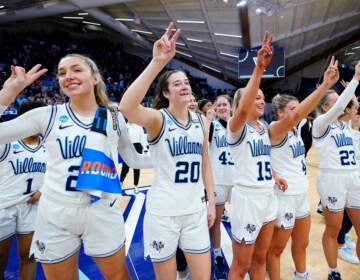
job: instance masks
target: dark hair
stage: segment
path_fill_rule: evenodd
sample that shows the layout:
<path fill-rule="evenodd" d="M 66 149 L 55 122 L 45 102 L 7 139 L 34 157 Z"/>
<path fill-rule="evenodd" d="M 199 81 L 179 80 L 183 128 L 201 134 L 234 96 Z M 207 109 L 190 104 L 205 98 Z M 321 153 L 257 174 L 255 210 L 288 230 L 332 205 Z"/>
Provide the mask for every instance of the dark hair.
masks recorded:
<path fill-rule="evenodd" d="M 202 111 L 203 107 L 208 103 L 210 102 L 211 104 L 211 101 L 207 99 L 200 99 L 202 100 L 198 101 L 198 107 L 200 111 Z"/>
<path fill-rule="evenodd" d="M 26 112 L 38 107 L 42 107 L 47 106 L 44 102 L 40 101 L 26 101 L 22 102 L 18 110 L 18 117 Z"/>
<path fill-rule="evenodd" d="M 96 63 L 90 58 L 86 56 L 80 54 L 72 53 L 73 54 L 68 54 L 60 59 L 60 61 L 68 57 L 75 57 L 79 58 L 85 62 L 88 66 L 90 68 L 91 72 L 93 75 L 97 75 L 99 79 L 99 81 L 94 87 L 94 92 L 96 101 L 99 106 L 109 107 L 111 102 L 109 100 L 106 91 L 106 87 L 102 76 Z"/>
<path fill-rule="evenodd" d="M 163 95 L 163 91 L 168 91 L 169 82 L 168 81 L 169 78 L 172 74 L 180 72 L 184 73 L 185 76 L 186 74 L 184 71 L 180 70 L 170 70 L 165 72 L 159 77 L 155 90 L 155 96 L 154 101 L 152 107 L 156 109 L 167 108 L 169 105 L 169 100 Z"/>

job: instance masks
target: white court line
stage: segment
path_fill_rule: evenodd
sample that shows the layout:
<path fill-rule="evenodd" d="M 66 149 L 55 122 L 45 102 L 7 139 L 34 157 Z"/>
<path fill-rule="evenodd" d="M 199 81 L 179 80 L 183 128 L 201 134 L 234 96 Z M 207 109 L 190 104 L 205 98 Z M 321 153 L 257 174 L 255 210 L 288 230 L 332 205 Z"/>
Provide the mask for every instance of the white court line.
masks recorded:
<path fill-rule="evenodd" d="M 139 218 L 145 199 L 145 195 L 141 192 L 140 192 L 135 196 L 135 200 L 132 206 L 129 214 L 126 220 L 125 225 L 126 242 L 125 244 L 126 256 L 128 253 L 128 251 L 130 247 Z M 133 194 L 133 190 L 126 190 L 125 193 L 129 195 Z"/>
<path fill-rule="evenodd" d="M 221 247 L 225 258 L 230 268 L 233 258 L 232 247 L 232 242 L 230 237 L 222 222 L 221 222 L 220 226 L 221 236 Z"/>
<path fill-rule="evenodd" d="M 79 280 L 90 280 L 79 268 L 78 272 L 79 270 Z"/>

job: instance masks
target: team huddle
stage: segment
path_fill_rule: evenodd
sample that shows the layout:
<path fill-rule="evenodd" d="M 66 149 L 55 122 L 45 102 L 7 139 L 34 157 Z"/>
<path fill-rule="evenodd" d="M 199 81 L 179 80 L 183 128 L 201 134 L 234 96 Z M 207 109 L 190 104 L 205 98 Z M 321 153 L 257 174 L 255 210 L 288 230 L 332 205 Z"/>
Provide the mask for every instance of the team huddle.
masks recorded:
<path fill-rule="evenodd" d="M 320 156 L 317 188 L 324 209 L 325 229 L 322 240 L 325 256 L 329 267 L 328 280 L 340 280 L 341 276 L 337 268 L 338 245 L 337 240 L 345 208 L 353 224 L 356 232 L 360 233 L 360 188 L 358 183 L 360 174 L 360 139 L 347 122 L 357 114 L 359 105 L 354 94 L 360 79 L 360 61 L 356 66 L 353 78 L 339 97 L 331 88 L 339 79 L 338 62 L 333 56 L 324 74 L 322 83 L 301 102 L 291 95 L 276 95 L 271 103 L 277 120 L 266 125 L 261 119 L 265 108 L 265 97 L 260 88 L 261 78 L 273 55 L 272 34 L 265 33 L 252 75 L 245 88 L 237 89 L 233 99 L 223 95 L 217 97 L 215 109 L 205 116 L 190 109 L 189 104 L 192 92 L 188 78 L 182 70 L 162 71 L 175 55 L 175 44 L 182 30 L 172 31 L 174 26 L 171 22 L 162 37 L 154 43 L 152 59 L 144 70 L 125 92 L 118 106 L 107 99 L 103 80 L 96 65 L 90 58 L 77 54 L 65 55 L 58 64 L 58 77 L 60 88 L 69 99 L 66 104 L 49 106 L 38 102 L 24 103 L 23 113 L 15 119 L 0 124 L 0 155 L 2 199 L 0 203 L 0 250 L 0 273 L 4 274 L 13 235 L 17 235 L 20 261 L 20 279 L 33 279 L 35 271 L 35 260 L 41 263 L 47 279 L 78 279 L 79 247 L 83 244 L 85 253 L 93 258 L 106 279 L 130 279 L 125 259 L 125 227 L 121 211 L 116 203 L 121 187 L 119 178 L 112 172 L 119 155 L 131 168 L 154 168 L 154 179 L 147 195 L 143 231 L 145 257 L 150 257 L 157 279 L 176 279 L 179 251 L 184 255 L 189 273 L 177 279 L 211 279 L 211 251 L 213 247 L 215 279 L 265 279 L 267 269 L 271 280 L 280 279 L 280 255 L 292 237 L 292 255 L 295 267 L 293 279 L 311 280 L 306 267 L 306 252 L 311 224 L 306 172 L 305 149 L 298 124 L 316 108 L 319 113 L 313 123 L 312 132 L 313 142 Z M 18 94 L 47 71 L 38 64 L 27 72 L 20 66 L 11 66 L 11 74 L 0 92 L 0 114 L 10 105 Z M 226 201 L 231 204 L 230 214 L 233 257 L 229 272 L 223 270 L 224 260 L 221 248 L 220 223 Z M 128 121 L 146 129 L 150 154 L 139 154 L 129 139 L 124 116 Z M 156 78 L 157 83 L 153 108 L 144 107 L 141 102 Z M 359 237 L 356 252 L 360 258 Z"/>

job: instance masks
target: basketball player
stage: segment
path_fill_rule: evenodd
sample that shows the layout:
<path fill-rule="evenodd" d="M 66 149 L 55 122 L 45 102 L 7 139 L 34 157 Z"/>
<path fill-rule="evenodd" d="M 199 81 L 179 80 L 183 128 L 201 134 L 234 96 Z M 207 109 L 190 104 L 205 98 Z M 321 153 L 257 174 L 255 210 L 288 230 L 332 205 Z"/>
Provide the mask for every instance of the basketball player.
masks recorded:
<path fill-rule="evenodd" d="M 209 152 L 211 164 L 214 176 L 214 184 L 216 208 L 216 216 L 214 224 L 210 230 L 211 241 L 214 248 L 214 256 L 215 260 L 214 271 L 216 279 L 227 279 L 227 271 L 221 249 L 221 237 L 220 226 L 222 218 L 222 214 L 225 208 L 225 203 L 230 201 L 232 188 L 234 183 L 233 179 L 235 174 L 234 163 L 232 160 L 230 151 L 226 139 L 226 127 L 231 114 L 231 98 L 227 95 L 219 95 L 215 101 L 216 111 L 216 118 L 213 119 L 210 126 L 209 145 Z"/>
<path fill-rule="evenodd" d="M 213 188 L 212 175 L 208 153 L 208 125 L 204 117 L 197 113 L 189 112 L 188 107 L 192 91 L 186 74 L 182 71 L 175 70 L 164 72 L 158 80 L 153 108 L 142 107 L 141 102 L 150 86 L 160 72 L 175 55 L 175 43 L 180 34 L 179 28 L 171 37 L 174 24 L 171 22 L 162 37 L 154 43 L 152 60 L 145 69 L 126 91 L 120 103 L 120 109 L 130 122 L 134 122 L 146 128 L 148 134 L 150 150 L 154 165 L 154 181 L 147 195 L 146 213 L 144 219 L 144 242 L 145 256 L 150 255 L 156 275 L 157 280 L 174 280 L 176 276 L 176 263 L 175 254 L 178 245 L 184 252 L 188 264 L 191 279 L 210 279 L 210 244 L 208 227 L 212 226 L 215 216 L 215 206 Z M 208 208 L 204 195 L 204 187 L 206 188 L 208 200 Z"/>
<path fill-rule="evenodd" d="M 360 60 L 355 67 L 355 73 L 352 80 L 340 96 L 334 91 L 328 91 L 316 106 L 320 114 L 314 121 L 312 133 L 314 145 L 320 157 L 319 171 L 317 177 L 317 188 L 323 207 L 323 212 L 325 219 L 325 228 L 322 239 L 324 253 L 329 267 L 328 280 L 341 280 L 341 275 L 337 268 L 338 245 L 337 238 L 341 225 L 343 217 L 343 212 L 345 208 L 349 215 L 358 236 L 357 246 L 356 249 L 358 257 L 360 256 L 360 243 L 359 239 L 360 227 L 360 192 L 359 183 L 358 164 L 355 157 L 354 143 L 351 130 L 349 126 L 337 118 L 341 115 L 349 102 L 353 97 L 360 80 Z"/>
<path fill-rule="evenodd" d="M 80 179 L 91 178 L 89 183 L 100 182 L 91 186 L 92 188 L 109 186 L 121 188 L 112 158 L 117 158 L 119 153 L 126 162 L 136 168 L 149 168 L 149 161 L 142 161 L 143 157 L 136 152 L 128 136 L 124 117 L 116 110 L 110 111 L 103 80 L 95 63 L 87 57 L 76 54 L 71 54 L 62 58 L 58 65 L 58 78 L 61 89 L 69 98 L 69 102 L 61 105 L 48 106 L 32 110 L 14 120 L 0 124 L 0 143 L 6 143 L 17 138 L 21 138 L 40 133 L 44 136 L 44 145 L 46 152 L 47 170 L 45 175 L 31 250 L 37 261 L 41 262 L 47 279 L 78 279 L 78 261 L 80 245 L 83 241 L 85 253 L 94 259 L 106 279 L 130 279 L 125 261 L 125 234 L 123 217 L 116 202 L 118 195 L 97 191 L 101 199 L 90 204 L 94 192 L 81 191 L 77 189 Z M 12 67 L 12 73 L 0 93 L 0 102 L 2 110 L 27 86 L 44 73 L 46 69 L 40 70 L 41 65 L 37 65 L 27 72 L 22 67 Z"/>
<path fill-rule="evenodd" d="M 259 87 L 262 75 L 272 58 L 273 54 L 272 40 L 273 36 L 266 32 L 263 39 L 261 48 L 257 54 L 257 62 L 252 75 L 246 87 L 237 91 L 234 98 L 234 115 L 228 120 L 227 139 L 238 176 L 234 176 L 234 186 L 232 190 L 230 218 L 232 229 L 233 260 L 230 269 L 229 280 L 243 280 L 251 265 L 251 279 L 265 279 L 265 265 L 267 252 L 272 236 L 277 207 L 273 189 L 275 183 L 272 177 L 270 162 L 270 142 L 266 126 L 258 120 L 264 112 L 265 105 L 264 96 Z"/>
<path fill-rule="evenodd" d="M 11 247 L 13 236 L 16 235 L 18 247 L 19 261 L 19 273 L 18 275 L 20 279 L 34 279 L 36 266 L 35 259 L 29 256 L 30 247 L 35 225 L 35 221 L 40 193 L 40 188 L 42 187 L 44 174 L 46 169 L 45 151 L 41 144 L 41 139 L 39 135 L 35 135 L 0 146 L 0 247 L 0 279 L 4 279 L 4 274 L 7 264 Z M 46 106 L 43 102 L 25 101 L 19 106 L 18 115 L 19 116 L 28 111 L 37 107 Z"/>
<path fill-rule="evenodd" d="M 311 94 L 299 104 L 297 98 L 293 96 L 285 94 L 278 94 L 272 100 L 272 108 L 277 118 L 277 122 L 272 122 L 268 128 L 271 146 L 271 166 L 275 175 L 287 181 L 287 188 L 284 192 L 283 190 L 275 189 L 275 195 L 277 196 L 278 208 L 274 232 L 268 255 L 268 269 L 271 280 L 280 280 L 280 257 L 291 235 L 292 241 L 291 251 L 295 266 L 294 280 L 310 280 L 310 276 L 306 269 L 306 249 L 309 241 L 310 223 L 311 225 L 310 213 L 310 209 L 308 201 L 308 181 L 306 175 L 306 167 L 305 156 L 306 150 L 300 132 L 296 127 L 301 120 L 306 117 L 314 108 L 325 92 L 335 84 L 340 76 L 337 67 L 338 62 L 332 56 L 330 64 L 324 74 L 324 78 L 322 84 Z"/>

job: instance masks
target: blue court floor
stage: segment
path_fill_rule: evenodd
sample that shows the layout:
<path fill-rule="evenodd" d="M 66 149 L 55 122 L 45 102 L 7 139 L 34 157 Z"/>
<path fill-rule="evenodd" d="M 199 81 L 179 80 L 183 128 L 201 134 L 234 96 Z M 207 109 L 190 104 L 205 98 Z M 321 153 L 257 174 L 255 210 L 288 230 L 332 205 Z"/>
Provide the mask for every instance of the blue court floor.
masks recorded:
<path fill-rule="evenodd" d="M 140 194 L 134 195 L 133 189 L 125 189 L 123 195 L 130 197 L 130 201 L 124 211 L 124 216 L 126 232 L 126 240 L 127 262 L 128 268 L 132 279 L 141 280 L 153 280 L 155 277 L 152 265 L 149 259 L 144 260 L 144 254 L 142 234 L 142 230 L 145 207 L 146 193 L 150 186 L 140 187 Z M 101 275 L 99 270 L 90 257 L 86 256 L 83 252 L 83 248 L 81 248 L 79 260 L 79 276 L 80 280 L 92 279 L 97 280 L 105 279 Z M 16 243 L 15 238 L 12 245 L 10 257 L 7 268 L 5 272 L 5 279 L 11 280 L 19 279 L 17 271 L 18 267 L 18 263 Z M 224 255 L 227 263 L 231 263 L 232 259 L 231 241 L 230 234 L 231 236 L 229 224 L 223 223 L 221 227 L 222 237 L 221 243 L 222 245 Z M 37 264 L 36 280 L 40 280 L 45 279 L 41 266 Z"/>

